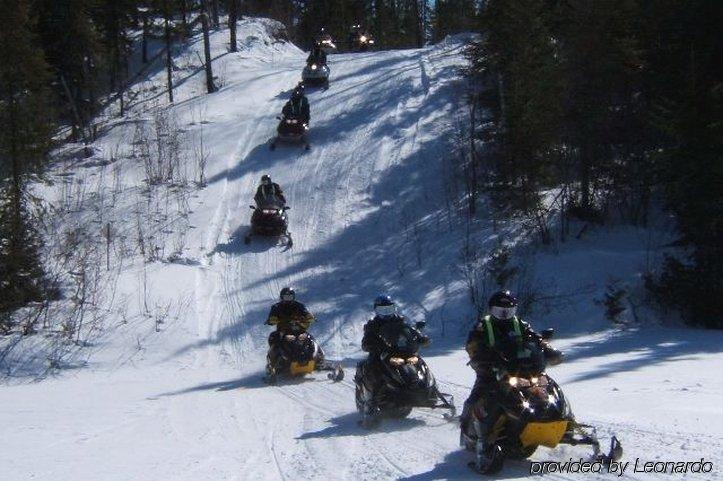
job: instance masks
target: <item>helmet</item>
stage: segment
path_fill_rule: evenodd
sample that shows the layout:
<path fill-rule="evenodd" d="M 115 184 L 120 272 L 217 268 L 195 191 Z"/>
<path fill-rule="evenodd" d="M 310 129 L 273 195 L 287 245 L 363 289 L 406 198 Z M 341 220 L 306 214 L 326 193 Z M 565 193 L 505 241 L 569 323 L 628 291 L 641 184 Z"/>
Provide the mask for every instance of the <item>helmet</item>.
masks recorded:
<path fill-rule="evenodd" d="M 280 299 L 287 302 L 296 300 L 295 299 L 295 291 L 293 288 L 289 287 L 285 287 L 281 290 L 280 295 Z"/>
<path fill-rule="evenodd" d="M 268 185 L 272 184 L 271 183 L 271 178 L 268 174 L 264 174 L 261 178 L 261 184 Z"/>
<path fill-rule="evenodd" d="M 300 82 L 296 87 L 293 92 L 292 94 L 292 98 L 296 98 L 300 97 L 304 95 L 305 86 L 303 82 Z"/>
<path fill-rule="evenodd" d="M 396 306 L 394 302 L 390 296 L 385 294 L 377 296 L 374 302 L 374 310 L 377 315 L 383 318 L 389 317 L 396 313 Z"/>
<path fill-rule="evenodd" d="M 507 320 L 512 318 L 516 315 L 516 311 L 518 303 L 514 295 L 508 290 L 498 291 L 490 297 L 488 304 L 491 316 L 501 320 Z"/>

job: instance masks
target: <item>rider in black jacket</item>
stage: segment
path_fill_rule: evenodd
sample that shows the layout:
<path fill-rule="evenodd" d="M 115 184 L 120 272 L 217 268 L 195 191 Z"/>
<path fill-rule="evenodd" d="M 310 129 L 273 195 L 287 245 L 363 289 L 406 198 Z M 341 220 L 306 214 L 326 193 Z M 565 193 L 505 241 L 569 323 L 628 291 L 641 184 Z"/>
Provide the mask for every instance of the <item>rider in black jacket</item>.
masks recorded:
<path fill-rule="evenodd" d="M 310 109 L 308 100 L 304 93 L 304 86 L 301 82 L 294 90 L 290 99 L 284 106 L 282 110 L 282 113 L 285 118 L 297 118 L 303 123 L 308 125 L 310 118 Z"/>
<path fill-rule="evenodd" d="M 469 397 L 465 402 L 461 418 L 462 427 L 464 431 L 473 409 L 478 406 L 477 412 L 481 422 L 481 428 L 484 433 L 489 433 L 501 414 L 498 406 L 492 401 L 497 391 L 497 379 L 495 373 L 496 368 L 507 367 L 507 360 L 517 359 L 517 353 L 522 341 L 532 339 L 541 345 L 548 365 L 559 364 L 562 360 L 562 353 L 552 347 L 526 323 L 516 317 L 517 299 L 508 291 L 501 291 L 494 294 L 489 301 L 489 314 L 480 318 L 468 336 L 466 348 L 470 358 L 470 365 L 476 372 L 477 378 Z M 491 444 L 487 450 L 493 449 Z"/>
<path fill-rule="evenodd" d="M 364 327 L 364 333 L 361 346 L 363 350 L 369 353 L 368 358 L 364 361 L 368 374 L 368 379 L 373 394 L 376 393 L 382 382 L 381 375 L 381 361 L 380 357 L 383 352 L 390 347 L 383 340 L 380 335 L 381 329 L 391 323 L 398 323 L 407 324 L 407 318 L 397 312 L 395 304 L 389 295 L 380 295 L 375 300 L 374 305 L 375 317 L 368 321 Z M 417 331 L 419 343 L 422 345 L 429 345 L 429 338 Z"/>

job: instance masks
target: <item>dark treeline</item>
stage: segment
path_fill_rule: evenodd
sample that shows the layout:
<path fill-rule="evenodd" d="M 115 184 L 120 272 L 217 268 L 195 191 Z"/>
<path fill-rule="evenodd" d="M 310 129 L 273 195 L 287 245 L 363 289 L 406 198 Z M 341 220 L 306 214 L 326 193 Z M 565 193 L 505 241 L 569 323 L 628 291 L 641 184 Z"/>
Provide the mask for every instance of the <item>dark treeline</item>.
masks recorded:
<path fill-rule="evenodd" d="M 605 0 L 488 0 L 480 18 L 481 39 L 469 49 L 471 74 L 477 77 L 482 88 L 476 98 L 476 135 L 486 143 L 485 155 L 472 156 L 468 171 L 474 178 L 469 193 L 483 192 L 492 197 L 498 216 L 520 215 L 538 224 L 544 241 L 567 236 L 571 217 L 596 222 L 614 219 L 645 226 L 652 199 L 664 198 L 677 221 L 681 237 L 676 244 L 689 250 L 689 259 L 667 259 L 662 276 L 648 278 L 648 286 L 662 303 L 679 308 L 692 324 L 723 328 L 723 199 L 723 139 L 721 135 L 722 49 L 723 2 L 708 0 Z M 544 225 L 550 199 L 543 200 L 543 192 L 553 189 L 556 210 L 561 213 L 559 231 L 552 232 Z"/>
<path fill-rule="evenodd" d="M 372 34 L 381 48 L 400 48 L 419 47 L 431 41 L 436 41 L 450 34 L 472 30 L 478 23 L 478 13 L 480 0 L 416 0 L 246 0 L 241 3 L 243 11 L 248 14 L 268 16 L 283 22 L 289 30 L 296 43 L 309 49 L 315 36 L 322 27 L 343 46 L 351 25 L 361 25 Z"/>
<path fill-rule="evenodd" d="M 219 4 L 216 0 L 0 0 L 3 26 L 0 30 L 0 51 L 4 54 L 0 66 L 0 316 L 5 316 L 13 310 L 30 302 L 46 300 L 57 294 L 56 286 L 50 286 L 43 275 L 39 236 L 36 227 L 41 220 L 39 206 L 28 188 L 29 181 L 41 174 L 54 140 L 92 142 L 95 134 L 92 119 L 110 99 L 121 98 L 129 77 L 129 63 L 133 48 L 133 36 L 143 32 L 141 44 L 145 48 L 150 38 L 167 39 L 166 46 L 187 36 L 195 21 L 202 21 L 204 12 L 210 12 L 211 24 L 218 26 Z M 143 62 L 151 61 L 144 51 Z"/>

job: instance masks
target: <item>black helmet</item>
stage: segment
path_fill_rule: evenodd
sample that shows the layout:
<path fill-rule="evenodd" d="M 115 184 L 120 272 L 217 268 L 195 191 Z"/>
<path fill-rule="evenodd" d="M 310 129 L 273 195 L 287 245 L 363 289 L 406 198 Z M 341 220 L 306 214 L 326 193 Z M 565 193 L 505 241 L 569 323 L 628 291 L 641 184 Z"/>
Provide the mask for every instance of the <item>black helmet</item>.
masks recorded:
<path fill-rule="evenodd" d="M 492 295 L 489 300 L 488 305 L 491 315 L 496 318 L 502 320 L 510 319 L 515 316 L 518 303 L 514 295 L 508 290 L 499 291 Z"/>
<path fill-rule="evenodd" d="M 304 95 L 305 87 L 304 83 L 303 82 L 299 82 L 295 88 L 292 94 L 292 98 L 296 98 L 300 97 Z"/>
<path fill-rule="evenodd" d="M 285 287 L 281 290 L 280 295 L 280 299 L 283 301 L 294 301 L 295 299 L 295 291 L 293 288 L 289 287 Z"/>
<path fill-rule="evenodd" d="M 261 178 L 261 183 L 265 185 L 267 185 L 271 184 L 271 178 L 268 174 L 264 174 Z"/>
<path fill-rule="evenodd" d="M 381 317 L 389 317 L 396 313 L 396 306 L 390 295 L 382 294 L 377 296 L 374 302 L 374 310 L 376 314 Z"/>

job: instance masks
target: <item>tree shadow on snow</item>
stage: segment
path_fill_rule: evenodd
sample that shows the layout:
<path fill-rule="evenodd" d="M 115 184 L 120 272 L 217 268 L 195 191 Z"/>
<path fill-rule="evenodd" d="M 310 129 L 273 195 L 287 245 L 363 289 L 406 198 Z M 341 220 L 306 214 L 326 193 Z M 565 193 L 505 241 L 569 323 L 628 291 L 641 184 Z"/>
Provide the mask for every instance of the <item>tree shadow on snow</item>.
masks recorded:
<path fill-rule="evenodd" d="M 284 153 L 278 151 L 271 151 L 269 147 L 269 143 L 262 143 L 253 148 L 244 158 L 236 162 L 233 166 L 218 173 L 208 178 L 207 183 L 212 184 L 226 179 L 230 181 L 240 179 L 246 175 L 262 169 L 268 170 L 277 163 L 284 159 Z M 253 197 L 256 192 L 249 192 L 249 202 L 253 204 Z M 276 133 L 273 130 L 270 134 L 270 139 L 272 133 Z"/>
<path fill-rule="evenodd" d="M 414 418 L 392 419 L 382 419 L 381 424 L 372 430 L 363 429 L 359 424 L 360 417 L 358 412 L 351 412 L 328 420 L 333 425 L 319 431 L 304 433 L 295 439 L 302 440 L 320 438 L 345 437 L 354 436 L 367 436 L 374 433 L 391 433 L 410 430 L 420 426 L 425 425 L 425 421 Z"/>
<path fill-rule="evenodd" d="M 580 382 L 647 367 L 659 363 L 695 359 L 697 354 L 706 353 L 723 353 L 723 333 L 714 331 L 687 329 L 672 329 L 656 327 L 649 329 L 631 329 L 623 331 L 613 331 L 603 339 L 589 340 L 574 344 L 566 350 L 566 363 L 583 359 L 600 358 L 601 360 L 597 367 L 586 370 L 566 381 L 566 383 Z M 613 362 L 602 362 L 606 357 L 625 352 L 625 359 Z"/>
<path fill-rule="evenodd" d="M 150 398 L 161 397 L 165 397 L 181 395 L 190 393 L 208 391 L 215 391 L 222 392 L 240 389 L 256 389 L 269 387 L 263 380 L 263 372 L 258 371 L 238 378 L 221 381 L 205 383 L 175 391 L 172 391 L 160 394 Z"/>

